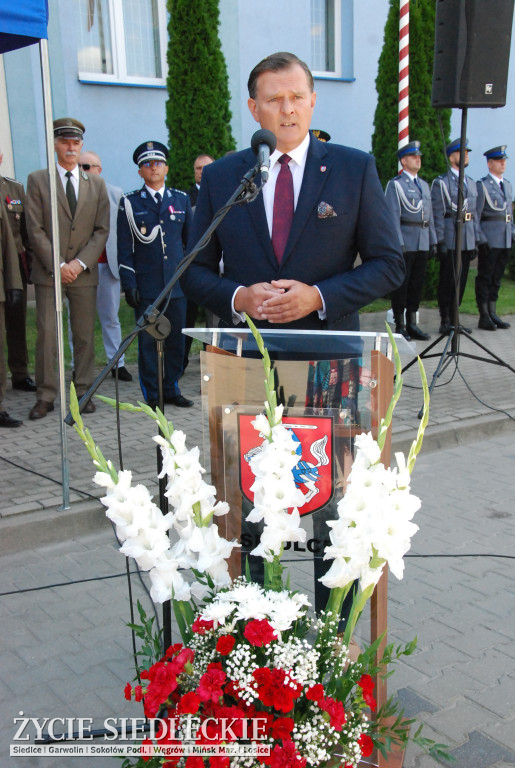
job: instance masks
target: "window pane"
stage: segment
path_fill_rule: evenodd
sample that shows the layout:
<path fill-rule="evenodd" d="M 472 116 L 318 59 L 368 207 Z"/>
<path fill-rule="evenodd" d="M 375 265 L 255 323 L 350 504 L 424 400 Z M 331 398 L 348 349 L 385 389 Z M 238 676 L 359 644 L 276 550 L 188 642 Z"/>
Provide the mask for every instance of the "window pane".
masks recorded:
<path fill-rule="evenodd" d="M 312 70 L 322 72 L 326 71 L 331 72 L 336 71 L 335 60 L 335 15 L 334 0 L 311 0 L 311 38 Z"/>
<path fill-rule="evenodd" d="M 157 0 L 122 0 L 123 8 L 126 59 L 127 75 L 154 78 L 162 78 Z"/>
<path fill-rule="evenodd" d="M 78 57 L 79 71 L 95 73 L 113 74 L 113 66 L 111 40 L 111 31 L 109 13 L 109 0 L 78 0 L 75 4 L 76 12 L 78 17 L 77 22 L 79 47 L 78 48 Z"/>

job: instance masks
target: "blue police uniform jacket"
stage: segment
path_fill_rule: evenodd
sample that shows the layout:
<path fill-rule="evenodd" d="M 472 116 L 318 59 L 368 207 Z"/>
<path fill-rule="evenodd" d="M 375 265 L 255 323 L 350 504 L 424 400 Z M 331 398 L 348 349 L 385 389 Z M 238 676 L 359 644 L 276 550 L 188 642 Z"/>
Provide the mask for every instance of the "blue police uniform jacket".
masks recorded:
<path fill-rule="evenodd" d="M 403 172 L 388 182 L 385 193 L 387 202 L 392 213 L 400 243 L 407 252 L 429 251 L 430 247 L 437 244 L 436 234 L 434 225 L 430 189 L 426 181 L 417 176 L 418 187 L 413 177 L 407 173 Z"/>
<path fill-rule="evenodd" d="M 141 296 L 147 298 L 155 298 L 174 274 L 178 264 L 184 255 L 192 219 L 192 209 L 187 194 L 175 189 L 165 188 L 163 199 L 159 207 L 144 185 L 142 188 L 126 194 L 120 201 L 117 224 L 118 258 L 121 286 L 123 291 L 137 288 Z M 173 289 L 172 298 L 180 298 L 184 295 L 178 282 Z"/>
<path fill-rule="evenodd" d="M 513 220 L 512 184 L 503 178 L 504 195 L 497 181 L 489 174 L 478 182 L 478 214 L 480 218 L 480 225 L 482 232 L 490 247 L 499 249 L 510 248 L 515 237 L 515 226 Z"/>
<path fill-rule="evenodd" d="M 431 196 L 434 220 L 438 244 L 443 244 L 452 251 L 455 247 L 455 232 L 458 190 L 458 176 L 454 173 L 450 171 L 437 177 L 433 182 L 431 190 Z M 479 226 L 477 207 L 477 188 L 476 183 L 470 176 L 465 176 L 466 191 L 464 195 L 463 208 L 464 219 L 462 230 L 462 250 L 474 250 L 479 242 L 485 242 Z"/>

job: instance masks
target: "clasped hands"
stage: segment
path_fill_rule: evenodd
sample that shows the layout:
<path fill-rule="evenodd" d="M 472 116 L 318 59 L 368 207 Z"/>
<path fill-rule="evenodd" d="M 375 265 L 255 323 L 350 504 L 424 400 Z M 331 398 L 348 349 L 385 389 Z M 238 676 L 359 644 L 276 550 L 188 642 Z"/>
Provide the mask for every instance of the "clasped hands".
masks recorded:
<path fill-rule="evenodd" d="M 64 263 L 61 267 L 61 282 L 64 284 L 70 284 L 74 282 L 80 273 L 81 274 L 83 271 L 83 267 L 77 259 L 74 259 L 67 263 Z"/>
<path fill-rule="evenodd" d="M 320 294 L 317 288 L 295 280 L 283 279 L 279 280 L 273 280 L 269 283 L 257 283 L 247 287 L 243 287 L 238 290 L 234 299 L 234 307 L 237 312 L 246 312 L 252 319 L 267 320 L 271 323 L 288 323 L 302 318 L 317 310 L 322 310 L 323 306 Z"/>

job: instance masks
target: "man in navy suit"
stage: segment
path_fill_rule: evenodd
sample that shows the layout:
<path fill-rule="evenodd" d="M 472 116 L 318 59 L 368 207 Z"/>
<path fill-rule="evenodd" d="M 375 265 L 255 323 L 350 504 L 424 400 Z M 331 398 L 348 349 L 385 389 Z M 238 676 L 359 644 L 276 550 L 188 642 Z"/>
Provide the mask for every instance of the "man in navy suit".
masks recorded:
<path fill-rule="evenodd" d="M 233 325 L 243 321 L 243 313 L 248 313 L 260 327 L 279 324 L 283 327 L 304 329 L 359 330 L 358 309 L 398 287 L 404 279 L 404 266 L 400 246 L 377 174 L 373 158 L 366 153 L 341 146 L 321 142 L 310 135 L 309 128 L 316 100 L 311 73 L 306 64 L 290 53 L 277 53 L 266 58 L 253 69 L 249 78 L 249 108 L 255 120 L 276 135 L 277 147 L 271 156 L 269 180 L 255 203 L 234 207 L 182 278 L 182 285 L 187 296 L 219 316 L 224 324 Z M 254 152 L 248 149 L 220 159 L 204 168 L 189 245 L 194 245 L 210 223 L 214 213 L 231 197 L 245 172 L 255 164 Z M 274 232 L 274 196 L 285 154 L 293 190 L 288 193 L 292 200 L 291 227 L 287 223 L 277 239 Z M 219 277 L 219 267 L 223 251 L 223 276 Z M 353 269 L 358 253 L 362 264 Z M 279 249 L 273 245 L 276 239 L 283 242 Z"/>
<path fill-rule="evenodd" d="M 166 162 L 168 150 L 161 142 L 149 141 L 140 145 L 133 154 L 133 159 L 144 182 L 143 187 L 122 197 L 118 214 L 117 230 L 119 275 L 127 303 L 134 308 L 136 317 L 140 317 L 148 306 L 154 301 L 173 275 L 179 262 L 183 256 L 192 214 L 188 195 L 184 192 L 166 187 L 165 180 L 168 169 Z M 186 300 L 179 284 L 175 284 L 164 314 L 171 323 L 171 331 L 164 343 L 164 401 L 179 407 L 190 407 L 194 404 L 180 393 L 178 381 L 183 371 L 184 339 L 182 333 L 186 312 Z M 138 336 L 138 362 L 141 388 L 146 401 L 152 408 L 158 405 L 158 361 L 154 339 L 145 331 Z"/>

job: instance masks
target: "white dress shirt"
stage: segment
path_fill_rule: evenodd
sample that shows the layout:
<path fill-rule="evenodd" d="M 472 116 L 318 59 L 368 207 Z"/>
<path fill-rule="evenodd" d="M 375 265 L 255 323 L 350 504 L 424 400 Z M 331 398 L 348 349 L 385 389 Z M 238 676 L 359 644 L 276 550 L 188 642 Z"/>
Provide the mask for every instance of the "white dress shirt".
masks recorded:
<path fill-rule="evenodd" d="M 272 236 L 273 214 L 275 188 L 281 165 L 278 161 L 283 154 L 288 154 L 291 159 L 289 166 L 292 176 L 294 192 L 294 211 L 297 204 L 302 184 L 310 140 L 309 131 L 301 144 L 287 153 L 275 149 L 270 158 L 270 167 L 268 180 L 262 189 L 263 201 L 270 237 Z M 239 286 L 235 291 L 232 298 L 232 313 L 234 325 L 245 321 L 244 315 L 236 311 L 234 307 L 235 295 L 244 286 Z M 315 284 L 322 302 L 322 309 L 318 311 L 319 318 L 323 320 L 326 316 L 325 301 L 319 289 Z"/>

